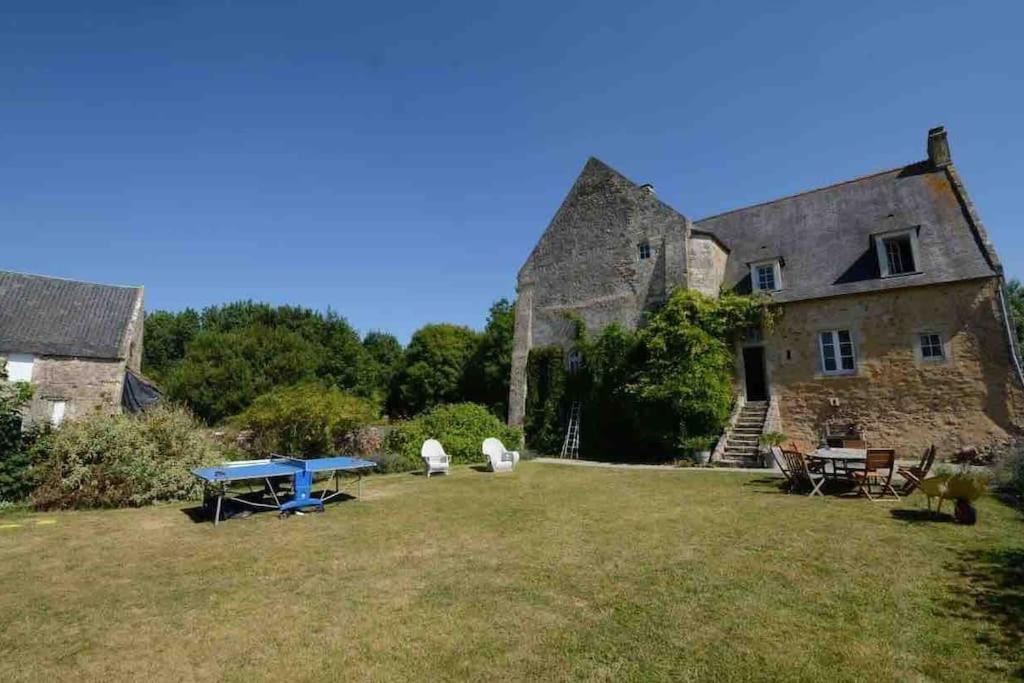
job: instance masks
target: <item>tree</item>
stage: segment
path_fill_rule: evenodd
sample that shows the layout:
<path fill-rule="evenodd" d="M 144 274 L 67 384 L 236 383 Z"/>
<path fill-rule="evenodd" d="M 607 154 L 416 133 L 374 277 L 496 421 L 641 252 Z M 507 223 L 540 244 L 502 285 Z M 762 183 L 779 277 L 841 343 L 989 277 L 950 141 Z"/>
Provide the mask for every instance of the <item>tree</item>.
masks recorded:
<path fill-rule="evenodd" d="M 146 316 L 144 328 L 144 345 L 142 366 L 143 372 L 153 379 L 159 381 L 178 362 L 183 358 L 188 344 L 201 330 L 200 315 L 194 310 L 190 308 L 178 313 L 163 311 L 155 311 Z"/>
<path fill-rule="evenodd" d="M 404 355 L 402 370 L 395 376 L 389 399 L 389 413 L 401 415 L 413 415 L 442 403 L 458 402 L 462 397 L 466 368 L 476 349 L 479 335 L 467 327 L 450 324 L 428 324 L 414 334 Z"/>
<path fill-rule="evenodd" d="M 363 338 L 362 345 L 368 356 L 370 377 L 368 382 L 381 396 L 385 396 L 395 376 L 401 368 L 403 356 L 403 349 L 396 337 L 388 333 L 377 331 L 371 331 Z"/>
<path fill-rule="evenodd" d="M 1010 309 L 1010 314 L 1013 319 L 1016 335 L 1018 355 L 1024 355 L 1024 286 L 1019 279 L 1013 279 L 1007 284 L 1008 301 L 1008 305 Z"/>
<path fill-rule="evenodd" d="M 168 397 L 186 402 L 195 413 L 208 422 L 213 423 L 243 410 L 258 396 L 277 386 L 287 385 L 315 378 L 322 361 L 323 349 L 311 343 L 295 332 L 258 325 L 230 332 L 203 331 L 189 344 L 185 358 L 167 375 L 166 386 Z"/>
<path fill-rule="evenodd" d="M 724 293 L 716 300 L 693 290 L 677 290 L 661 308 L 653 314 L 639 331 L 640 354 L 636 373 L 628 389 L 631 393 L 656 409 L 666 410 L 677 422 L 672 437 L 679 447 L 688 439 L 712 439 L 719 434 L 727 421 L 733 398 L 732 378 L 734 358 L 733 343 L 740 335 L 771 324 L 772 310 L 764 299 Z"/>
<path fill-rule="evenodd" d="M 502 420 L 507 419 L 509 389 L 515 318 L 515 309 L 514 304 L 503 298 L 494 303 L 491 307 L 486 325 L 467 370 L 465 381 L 467 399 L 485 405 Z"/>

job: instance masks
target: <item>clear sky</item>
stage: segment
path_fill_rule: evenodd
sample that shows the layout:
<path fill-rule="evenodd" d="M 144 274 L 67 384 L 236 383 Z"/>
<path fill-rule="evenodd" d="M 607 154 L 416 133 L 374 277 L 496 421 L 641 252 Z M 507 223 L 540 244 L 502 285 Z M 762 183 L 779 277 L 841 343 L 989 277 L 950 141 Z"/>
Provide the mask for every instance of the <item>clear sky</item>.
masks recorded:
<path fill-rule="evenodd" d="M 7 0 L 0 19 L 0 268 L 112 283 L 146 285 L 148 310 L 204 306 L 244 298 L 336 309 L 361 330 L 390 330 L 403 339 L 426 321 L 451 321 L 480 327 L 492 300 L 514 294 L 515 275 L 589 155 L 597 156 L 638 182 L 653 182 L 660 197 L 693 219 L 922 159 L 928 127 L 946 124 L 954 157 L 1010 275 L 1024 276 L 1024 41 L 1024 2 L 704 2 L 360 2 L 191 2 Z"/>

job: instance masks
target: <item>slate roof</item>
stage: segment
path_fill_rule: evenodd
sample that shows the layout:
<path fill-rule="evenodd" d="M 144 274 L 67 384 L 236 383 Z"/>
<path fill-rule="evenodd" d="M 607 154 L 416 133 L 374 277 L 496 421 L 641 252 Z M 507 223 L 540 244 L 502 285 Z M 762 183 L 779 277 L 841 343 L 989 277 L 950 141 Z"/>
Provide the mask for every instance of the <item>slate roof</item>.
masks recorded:
<path fill-rule="evenodd" d="M 110 359 L 123 358 L 122 345 L 135 305 L 142 298 L 142 288 L 113 286 L 10 272 L 0 271 L 0 352 Z"/>
<path fill-rule="evenodd" d="M 781 257 L 783 289 L 772 296 L 782 302 L 994 276 L 999 265 L 981 225 L 974 219 L 973 210 L 953 167 L 937 168 L 926 161 L 695 221 L 694 230 L 712 234 L 730 249 L 723 286 L 743 293 L 751 290 L 749 263 Z M 881 279 L 872 239 L 873 234 L 907 228 L 918 229 L 919 273 Z"/>

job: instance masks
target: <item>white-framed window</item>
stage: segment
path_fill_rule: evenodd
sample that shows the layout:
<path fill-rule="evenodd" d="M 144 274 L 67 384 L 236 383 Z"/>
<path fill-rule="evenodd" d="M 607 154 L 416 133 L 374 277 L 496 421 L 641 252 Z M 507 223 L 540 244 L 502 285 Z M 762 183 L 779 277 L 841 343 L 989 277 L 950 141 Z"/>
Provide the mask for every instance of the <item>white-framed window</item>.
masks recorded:
<path fill-rule="evenodd" d="M 925 362 L 940 362 L 945 360 L 946 354 L 941 335 L 937 333 L 927 332 L 921 332 L 917 336 L 919 358 Z"/>
<path fill-rule="evenodd" d="M 822 372 L 827 375 L 856 374 L 856 351 L 851 333 L 848 329 L 825 330 L 819 333 L 819 344 Z"/>
<path fill-rule="evenodd" d="M 53 427 L 59 427 L 64 420 L 66 411 L 67 403 L 65 400 L 54 400 L 50 402 L 50 422 Z"/>
<path fill-rule="evenodd" d="M 639 258 L 642 260 L 649 259 L 652 254 L 650 243 L 646 241 L 643 241 L 638 244 Z"/>
<path fill-rule="evenodd" d="M 875 236 L 875 244 L 882 277 L 889 277 L 920 272 L 920 263 L 916 229 L 907 229 L 880 234 Z"/>
<path fill-rule="evenodd" d="M 31 382 L 35 357 L 30 354 L 13 353 L 8 356 L 6 364 L 6 374 L 8 382 Z"/>
<path fill-rule="evenodd" d="M 781 264 L 778 258 L 766 261 L 758 262 L 750 264 L 752 288 L 755 291 L 771 292 L 778 291 L 782 288 L 781 268 Z"/>

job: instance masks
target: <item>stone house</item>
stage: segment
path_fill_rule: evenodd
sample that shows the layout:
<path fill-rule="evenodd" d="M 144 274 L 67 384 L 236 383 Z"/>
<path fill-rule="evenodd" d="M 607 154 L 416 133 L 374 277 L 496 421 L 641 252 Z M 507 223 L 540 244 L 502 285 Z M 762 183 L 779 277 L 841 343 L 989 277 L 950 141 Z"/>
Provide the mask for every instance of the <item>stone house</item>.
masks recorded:
<path fill-rule="evenodd" d="M 926 160 L 695 221 L 658 200 L 651 185 L 637 185 L 595 158 L 590 159 L 519 273 L 509 421 L 521 426 L 525 411 L 527 358 L 531 348 L 555 344 L 571 349 L 572 329 L 563 313 L 576 312 L 593 331 L 614 321 L 633 328 L 676 287 L 689 287 L 715 297 L 720 291 L 764 292 L 781 305 L 782 316 L 774 328 L 737 346 L 736 353 L 737 411 L 746 401 L 761 406 L 761 431 L 780 431 L 806 447 L 817 443 L 828 423 L 857 424 L 869 442 L 896 446 L 903 457 L 914 457 L 931 442 L 947 453 L 963 446 L 994 447 L 1011 439 L 1020 426 L 1024 396 L 1000 262 L 952 161 L 944 128 L 928 131 Z M 735 447 L 730 455 L 737 458 L 753 455 Z"/>
<path fill-rule="evenodd" d="M 153 394 L 139 374 L 142 356 L 144 316 L 142 288 L 105 285 L 32 275 L 0 271 L 0 359 L 9 381 L 27 381 L 34 386 L 34 395 L 25 416 L 27 422 L 45 420 L 55 424 L 93 412 L 116 413 L 125 405 L 133 409 L 153 398 Z"/>

